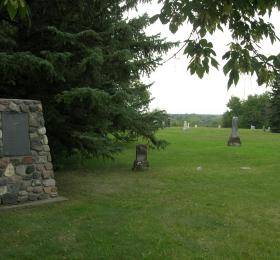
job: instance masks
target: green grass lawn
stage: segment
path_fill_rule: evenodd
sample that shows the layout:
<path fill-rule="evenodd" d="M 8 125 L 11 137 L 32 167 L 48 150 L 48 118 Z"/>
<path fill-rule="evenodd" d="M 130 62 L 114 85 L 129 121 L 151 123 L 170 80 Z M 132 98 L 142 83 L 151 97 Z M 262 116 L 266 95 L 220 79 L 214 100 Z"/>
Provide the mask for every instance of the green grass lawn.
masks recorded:
<path fill-rule="evenodd" d="M 150 171 L 144 172 L 132 172 L 131 168 L 135 155 L 135 146 L 129 146 L 126 151 L 118 156 L 114 162 L 93 160 L 85 161 L 83 166 L 78 169 L 67 170 L 55 173 L 60 195 L 67 197 L 69 201 L 37 207 L 0 212 L 0 259 L 205 259 L 279 259 L 280 255 L 280 135 L 260 131 L 240 130 L 242 147 L 226 147 L 230 129 L 221 129 L 193 128 L 184 133 L 180 128 L 168 128 L 158 134 L 171 143 L 164 151 L 149 150 Z M 239 167 L 251 167 L 248 171 Z M 198 166 L 202 167 L 202 171 L 197 171 Z"/>

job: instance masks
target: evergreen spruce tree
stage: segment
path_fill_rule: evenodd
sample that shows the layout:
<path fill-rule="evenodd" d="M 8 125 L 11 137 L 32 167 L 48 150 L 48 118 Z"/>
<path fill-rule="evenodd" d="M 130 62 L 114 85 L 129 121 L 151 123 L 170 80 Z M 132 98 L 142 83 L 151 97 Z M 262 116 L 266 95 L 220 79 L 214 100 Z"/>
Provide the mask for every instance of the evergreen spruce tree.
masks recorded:
<path fill-rule="evenodd" d="M 27 0 L 31 22 L 31 27 L 17 20 L 9 21 L 7 12 L 0 10 L 0 97 L 5 98 L 42 99 L 50 144 L 55 155 L 62 152 L 71 153 L 79 151 L 82 155 L 111 157 L 114 152 L 119 151 L 119 141 L 131 141 L 140 136 L 145 138 L 153 145 L 159 147 L 166 145 L 164 141 L 155 139 L 155 133 L 160 127 L 166 115 L 163 111 L 148 112 L 148 106 L 151 100 L 148 86 L 139 81 L 142 74 L 148 74 L 155 70 L 161 59 L 161 55 L 169 50 L 174 44 L 161 39 L 159 35 L 147 36 L 143 31 L 150 23 L 150 18 L 146 15 L 129 20 L 123 19 L 123 15 L 126 10 L 136 5 L 138 1 L 108 0 L 69 0 L 49 1 Z"/>

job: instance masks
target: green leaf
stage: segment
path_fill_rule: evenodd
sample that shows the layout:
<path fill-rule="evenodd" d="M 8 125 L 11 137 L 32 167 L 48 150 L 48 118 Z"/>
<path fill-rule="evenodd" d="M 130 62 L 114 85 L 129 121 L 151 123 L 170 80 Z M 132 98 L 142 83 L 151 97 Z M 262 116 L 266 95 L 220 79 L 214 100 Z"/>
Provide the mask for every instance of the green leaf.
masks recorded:
<path fill-rule="evenodd" d="M 229 51 L 225 53 L 222 57 L 222 59 L 228 59 L 230 56 L 231 52 Z"/>
<path fill-rule="evenodd" d="M 169 24 L 169 28 L 170 30 L 173 34 L 177 32 L 178 28 L 178 25 L 172 22 Z"/>
<path fill-rule="evenodd" d="M 159 17 L 158 13 L 157 15 L 152 16 L 150 19 L 150 23 L 155 23 Z"/>
<path fill-rule="evenodd" d="M 208 43 L 206 39 L 201 39 L 199 42 L 199 44 L 203 47 L 207 47 Z"/>
<path fill-rule="evenodd" d="M 232 70 L 231 73 L 230 73 L 228 82 L 227 89 L 229 89 L 233 83 L 234 79 L 234 75 L 232 74 Z"/>
<path fill-rule="evenodd" d="M 231 59 L 224 65 L 223 70 L 223 71 L 226 76 L 233 67 L 233 63 L 234 65 L 233 59 Z"/>
<path fill-rule="evenodd" d="M 218 70 L 219 63 L 213 58 L 211 58 L 211 65 L 217 69 Z"/>
<path fill-rule="evenodd" d="M 11 20 L 15 20 L 14 19 L 17 13 L 18 9 L 18 5 L 13 2 L 13 0 L 11 0 L 7 2 L 7 10 Z"/>
<path fill-rule="evenodd" d="M 233 70 L 234 72 L 234 83 L 236 86 L 239 80 L 239 72 L 237 70 Z"/>
<path fill-rule="evenodd" d="M 197 66 L 196 71 L 196 73 L 200 79 L 202 79 L 204 75 L 205 71 L 205 70 L 202 65 L 198 65 L 200 66 Z"/>

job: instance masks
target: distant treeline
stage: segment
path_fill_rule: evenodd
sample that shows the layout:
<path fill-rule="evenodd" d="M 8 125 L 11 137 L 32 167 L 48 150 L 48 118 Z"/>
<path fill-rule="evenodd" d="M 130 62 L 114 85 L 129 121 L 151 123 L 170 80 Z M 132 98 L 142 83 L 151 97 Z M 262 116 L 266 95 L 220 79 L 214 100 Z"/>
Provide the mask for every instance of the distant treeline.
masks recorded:
<path fill-rule="evenodd" d="M 232 116 L 238 116 L 239 120 L 238 124 L 240 128 L 249 128 L 254 125 L 257 129 L 266 128 L 270 128 L 272 132 L 280 132 L 280 78 L 273 83 L 270 91 L 260 95 L 252 95 L 248 96 L 247 100 L 241 100 L 237 97 L 232 97 L 229 101 L 227 105 L 228 109 L 223 115 L 222 123 L 223 127 L 231 127 Z"/>
<path fill-rule="evenodd" d="M 271 87 L 271 91 L 260 95 L 251 95 L 245 100 L 232 96 L 227 105 L 228 109 L 223 115 L 211 115 L 189 114 L 169 114 L 170 126 L 183 126 L 186 120 L 192 128 L 197 125 L 199 127 L 216 127 L 220 126 L 227 128 L 232 126 L 232 116 L 238 116 L 238 124 L 239 128 L 245 128 L 247 129 L 253 126 L 257 129 L 270 128 L 272 132 L 276 132 L 280 133 L 280 74 L 279 76 L 279 80 L 275 80 L 274 84 Z"/>
<path fill-rule="evenodd" d="M 199 127 L 217 127 L 222 124 L 222 115 L 212 115 L 194 114 L 169 114 L 171 126 L 183 126 L 184 122 L 185 121 L 186 121 L 191 124 L 189 125 L 193 128 L 196 124 Z"/>
<path fill-rule="evenodd" d="M 223 115 L 222 126 L 225 127 L 231 127 L 232 117 L 237 115 L 239 119 L 238 122 L 239 128 L 250 128 L 252 124 L 258 129 L 270 127 L 271 125 L 271 116 L 272 112 L 271 105 L 271 96 L 268 92 L 260 95 L 252 95 L 248 96 L 247 100 L 242 100 L 237 97 L 231 97 L 227 105 L 228 109 Z"/>

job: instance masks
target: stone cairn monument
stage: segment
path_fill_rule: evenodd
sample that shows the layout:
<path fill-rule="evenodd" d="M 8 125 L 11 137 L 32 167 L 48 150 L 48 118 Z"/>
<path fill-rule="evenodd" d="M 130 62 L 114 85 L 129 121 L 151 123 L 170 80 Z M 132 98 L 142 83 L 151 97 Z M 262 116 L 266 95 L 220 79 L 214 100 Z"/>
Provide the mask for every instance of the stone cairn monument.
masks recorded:
<path fill-rule="evenodd" d="M 0 99 L 0 204 L 15 204 L 28 201 L 32 201 L 45 199 L 57 196 L 57 189 L 55 183 L 53 169 L 47 135 L 43 117 L 42 105 L 40 101 L 30 100 Z"/>
<path fill-rule="evenodd" d="M 231 136 L 229 138 L 228 142 L 228 146 L 239 146 L 241 145 L 241 141 L 238 133 L 238 117 L 233 117 L 232 120 L 232 129 Z"/>
<path fill-rule="evenodd" d="M 136 159 L 134 161 L 132 170 L 147 170 L 149 167 L 149 163 L 147 159 L 147 146 L 142 144 L 138 144 L 136 147 Z"/>

